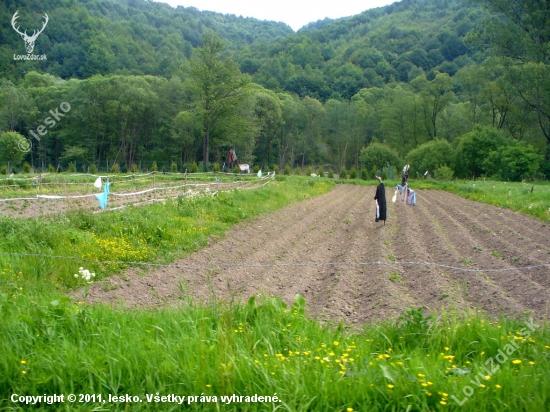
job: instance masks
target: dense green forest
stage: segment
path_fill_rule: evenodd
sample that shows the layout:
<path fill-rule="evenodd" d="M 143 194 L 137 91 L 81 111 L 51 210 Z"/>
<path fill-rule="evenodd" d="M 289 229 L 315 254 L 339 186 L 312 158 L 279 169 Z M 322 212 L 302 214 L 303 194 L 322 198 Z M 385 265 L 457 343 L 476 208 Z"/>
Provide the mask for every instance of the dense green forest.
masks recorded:
<path fill-rule="evenodd" d="M 19 171 L 25 161 L 32 167 L 85 171 L 119 166 L 123 170 L 149 169 L 154 161 L 166 169 L 174 162 L 181 171 L 196 162 L 208 167 L 223 163 L 229 146 L 235 146 L 240 162 L 266 167 L 320 167 L 367 169 L 370 173 L 410 162 L 414 177 L 427 171 L 439 178 L 492 176 L 507 180 L 550 177 L 550 4 L 536 0 L 519 0 L 513 10 L 506 0 L 404 0 L 348 18 L 313 22 L 295 33 L 285 24 L 221 14 L 142 0 L 5 0 L 0 6 L 0 132 L 0 160 Z M 14 55 L 25 54 L 25 43 L 10 25 L 15 11 L 19 12 L 17 24 L 30 32 L 40 27 L 46 12 L 50 22 L 36 41 L 35 54 L 45 54 L 48 59 L 35 61 L 15 60 Z M 16 132 L 31 142 L 30 150 L 21 152 Z"/>

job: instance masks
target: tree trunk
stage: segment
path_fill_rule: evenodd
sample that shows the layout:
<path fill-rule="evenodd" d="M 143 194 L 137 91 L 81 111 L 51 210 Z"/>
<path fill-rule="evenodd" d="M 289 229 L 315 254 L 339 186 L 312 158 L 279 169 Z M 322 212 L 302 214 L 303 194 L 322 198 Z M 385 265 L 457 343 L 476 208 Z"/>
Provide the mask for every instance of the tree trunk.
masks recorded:
<path fill-rule="evenodd" d="M 209 153 L 209 142 L 210 134 L 209 136 L 209 132 L 208 128 L 205 134 L 204 133 L 203 142 L 203 154 L 204 158 L 203 161 L 204 171 L 208 171 Z"/>

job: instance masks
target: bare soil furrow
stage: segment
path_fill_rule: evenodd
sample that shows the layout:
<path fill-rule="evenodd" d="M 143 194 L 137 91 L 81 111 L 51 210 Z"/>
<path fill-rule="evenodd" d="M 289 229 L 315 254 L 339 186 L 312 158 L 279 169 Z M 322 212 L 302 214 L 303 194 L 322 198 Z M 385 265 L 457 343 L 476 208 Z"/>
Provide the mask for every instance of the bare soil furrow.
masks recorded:
<path fill-rule="evenodd" d="M 426 196 L 425 204 L 441 223 L 445 231 L 452 234 L 452 242 L 455 249 L 466 259 L 471 260 L 473 266 L 477 268 L 488 268 L 492 270 L 513 268 L 507 262 L 491 254 L 489 246 L 482 250 L 478 250 L 478 246 L 471 247 L 480 241 L 474 238 L 468 228 L 471 224 L 467 217 L 459 213 L 453 214 L 429 201 Z M 522 306 L 524 310 L 544 309 L 545 302 L 550 301 L 550 291 L 543 286 L 531 280 L 531 276 L 523 271 L 503 271 L 497 272 L 488 272 L 478 274 L 488 280 L 501 290 L 502 294 L 512 298 Z M 522 286 L 518 289 L 518 281 Z"/>
<path fill-rule="evenodd" d="M 434 266 L 423 266 L 414 265 L 410 266 L 403 266 L 400 271 L 401 278 L 408 288 L 410 294 L 414 296 L 427 307 L 437 309 L 445 305 L 459 308 L 466 307 L 464 300 L 455 285 L 451 283 L 447 277 L 442 275 L 442 270 Z M 418 214 L 417 207 L 410 207 L 398 201 L 395 205 L 399 224 L 391 242 L 392 246 L 395 245 L 394 250 L 396 260 L 403 262 L 433 262 L 434 258 L 430 248 L 425 247 L 426 239 L 416 234 L 424 233 Z"/>
<path fill-rule="evenodd" d="M 425 191 L 426 195 L 431 199 L 437 202 L 448 210 L 459 211 L 467 215 L 476 217 L 486 225 L 489 230 L 496 231 L 495 226 L 504 228 L 508 233 L 514 237 L 514 242 L 517 240 L 524 240 L 531 246 L 537 246 L 550 252 L 550 224 L 541 221 L 537 219 L 511 210 L 489 205 L 484 205 L 480 207 L 480 204 L 443 191 Z"/>
<path fill-rule="evenodd" d="M 433 193 L 426 193 L 425 201 L 440 210 L 445 210 L 462 230 L 466 230 L 471 237 L 472 244 L 474 244 L 474 257 L 484 256 L 484 261 L 490 261 L 495 264 L 496 268 L 504 268 L 534 266 L 549 262 L 550 247 L 545 248 L 535 244 L 524 236 L 516 233 L 506 226 L 501 226 L 499 230 L 495 228 L 495 220 L 488 221 L 471 212 L 465 212 L 453 202 L 449 205 L 445 205 L 440 199 L 446 196 L 434 196 Z M 523 279 L 540 284 L 542 288 L 548 289 L 550 285 L 550 274 L 547 268 L 539 268 L 521 272 Z M 503 266 L 497 260 L 507 261 Z"/>
<path fill-rule="evenodd" d="M 330 193 L 290 205 L 276 212 L 236 225 L 221 239 L 213 240 L 209 246 L 176 262 L 179 267 L 164 267 L 146 273 L 136 268 L 92 285 L 87 296 L 88 302 L 122 303 L 128 306 L 149 306 L 173 304 L 182 299 L 193 301 L 230 300 L 246 301 L 252 295 L 279 296 L 290 305 L 297 293 L 303 294 L 308 304 L 308 312 L 317 319 L 358 323 L 398 316 L 407 307 L 421 306 L 436 310 L 443 307 L 480 308 L 492 314 L 518 315 L 527 309 L 539 317 L 547 314 L 546 302 L 550 301 L 550 270 L 474 273 L 421 264 L 396 266 L 392 262 L 431 262 L 455 267 L 507 269 L 544 261 L 550 246 L 544 239 L 546 227 L 542 222 L 498 208 L 469 201 L 448 193 L 437 191 L 418 191 L 418 205 L 413 207 L 391 202 L 393 188 L 387 188 L 388 220 L 385 225 L 381 222 L 374 222 L 374 187 L 339 185 Z M 357 265 L 358 262 L 371 262 L 366 265 Z"/>
<path fill-rule="evenodd" d="M 418 210 L 418 219 L 424 227 L 421 231 L 427 246 L 432 250 L 436 263 L 468 269 L 481 267 L 478 262 L 472 261 L 471 265 L 467 263 L 469 258 L 463 254 L 466 253 L 457 242 L 462 234 L 455 232 L 459 228 L 448 223 L 449 218 L 423 201 L 416 206 Z M 443 273 L 448 273 L 450 279 L 453 279 L 464 300 L 468 302 L 470 307 L 478 307 L 493 313 L 520 314 L 525 308 L 513 298 L 509 296 L 496 284 L 489 278 L 481 276 L 473 272 L 449 269 Z M 424 198 L 419 194 L 419 200 Z"/>

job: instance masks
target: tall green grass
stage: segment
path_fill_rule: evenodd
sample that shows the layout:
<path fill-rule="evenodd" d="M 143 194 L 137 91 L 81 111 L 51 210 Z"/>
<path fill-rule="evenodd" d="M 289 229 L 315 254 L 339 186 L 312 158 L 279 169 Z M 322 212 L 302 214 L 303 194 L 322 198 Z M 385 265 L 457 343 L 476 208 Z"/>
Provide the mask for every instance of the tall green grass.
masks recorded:
<path fill-rule="evenodd" d="M 63 299 L 47 302 L 37 302 L 17 291 L 17 300 L 4 294 L 0 298 L 1 324 L 0 357 L 0 410 L 17 410 L 18 405 L 11 402 L 10 395 L 73 394 L 131 395 L 140 397 L 144 402 L 108 404 L 78 403 L 42 407 L 37 410 L 100 410 L 142 410 L 313 411 L 424 411 L 447 410 L 480 411 L 545 411 L 550 403 L 550 334 L 546 326 L 536 325 L 532 333 L 523 322 L 510 320 L 492 321 L 475 314 L 460 315 L 445 313 L 434 319 L 426 318 L 420 310 L 411 310 L 396 322 L 386 322 L 371 326 L 360 332 L 347 331 L 342 325 L 323 326 L 305 316 L 305 302 L 299 295 L 290 309 L 278 297 L 256 303 L 253 298 L 245 305 L 213 304 L 209 306 L 195 306 L 184 300 L 179 307 L 156 310 L 128 310 L 81 304 Z M 185 407 L 167 403 L 147 403 L 147 394 L 217 396 L 219 404 L 196 401 Z M 242 395 L 277 396 L 282 402 L 221 404 L 221 396 Z M 512 340 L 518 347 L 502 364 L 494 359 Z"/>

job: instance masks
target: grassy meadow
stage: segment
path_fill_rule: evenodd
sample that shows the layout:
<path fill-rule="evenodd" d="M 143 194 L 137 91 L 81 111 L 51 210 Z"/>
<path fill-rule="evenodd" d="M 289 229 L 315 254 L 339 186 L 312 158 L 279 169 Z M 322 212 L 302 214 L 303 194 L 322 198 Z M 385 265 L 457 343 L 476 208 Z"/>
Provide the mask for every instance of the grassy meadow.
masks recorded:
<path fill-rule="evenodd" d="M 66 297 L 66 291 L 87 289 L 87 281 L 77 274 L 80 266 L 96 274 L 95 280 L 118 273 L 133 262 L 167 263 L 205 246 L 210 238 L 223 237 L 234 223 L 331 190 L 333 180 L 282 176 L 261 189 L 240 191 L 190 199 L 181 198 L 161 204 L 93 215 L 76 211 L 39 219 L 0 218 L 0 410 L 134 411 L 208 410 L 239 411 L 550 411 L 550 331 L 547 323 L 518 319 L 489 319 L 481 313 L 448 312 L 430 316 L 417 309 L 407 310 L 399 319 L 366 326 L 363 330 L 350 329 L 343 324 L 323 325 L 307 316 L 307 303 L 300 295 L 289 308 L 277 297 L 240 304 L 218 301 L 207 306 L 195 305 L 191 296 L 181 301 L 178 307 L 140 310 L 87 304 Z M 65 394 L 65 403 L 28 405 L 17 401 L 20 396 L 44 395 Z M 95 401 L 70 403 L 66 398 L 68 394 L 96 395 Z M 131 402 L 98 402 L 100 393 L 104 401 L 110 396 L 136 396 Z M 247 402 L 245 397 L 254 395 L 275 397 L 266 402 Z M 185 397 L 183 406 L 162 398 L 173 394 Z M 42 254 L 69 258 L 50 259 L 12 254 Z M 221 396 L 244 396 L 230 402 Z M 536 185 L 533 194 L 538 194 L 541 185 Z"/>

